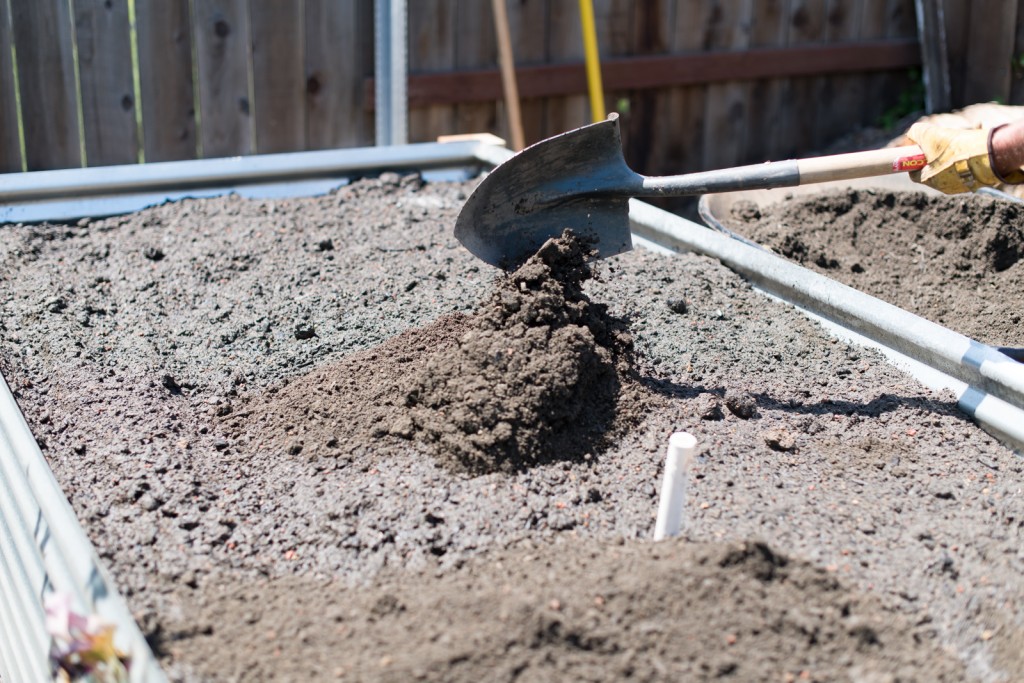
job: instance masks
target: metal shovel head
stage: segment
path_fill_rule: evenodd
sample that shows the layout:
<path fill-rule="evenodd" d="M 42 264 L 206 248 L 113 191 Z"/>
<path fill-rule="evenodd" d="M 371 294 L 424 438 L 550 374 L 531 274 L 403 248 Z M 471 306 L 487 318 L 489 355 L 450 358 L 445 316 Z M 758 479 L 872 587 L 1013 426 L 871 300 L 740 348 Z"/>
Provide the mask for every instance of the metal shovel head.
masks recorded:
<path fill-rule="evenodd" d="M 592 239 L 599 259 L 632 249 L 628 215 L 628 201 L 633 188 L 642 183 L 642 177 L 628 168 L 623 157 L 617 115 L 613 115 L 607 120 L 579 128 L 542 141 L 525 149 L 497 167 L 481 182 L 466 202 L 456 222 L 455 235 L 469 251 L 489 264 L 511 271 L 521 265 L 550 238 L 560 236 L 565 228 Z"/>

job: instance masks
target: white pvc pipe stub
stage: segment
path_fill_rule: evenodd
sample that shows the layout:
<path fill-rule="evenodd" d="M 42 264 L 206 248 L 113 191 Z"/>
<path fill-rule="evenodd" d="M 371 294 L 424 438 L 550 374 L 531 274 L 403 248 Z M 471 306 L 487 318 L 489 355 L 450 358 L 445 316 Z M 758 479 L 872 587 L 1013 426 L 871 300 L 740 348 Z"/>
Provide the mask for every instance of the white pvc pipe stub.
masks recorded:
<path fill-rule="evenodd" d="M 685 432 L 676 432 L 670 436 L 654 534 L 655 541 L 678 535 L 681 527 L 686 494 L 686 478 L 697 442 L 694 436 Z"/>

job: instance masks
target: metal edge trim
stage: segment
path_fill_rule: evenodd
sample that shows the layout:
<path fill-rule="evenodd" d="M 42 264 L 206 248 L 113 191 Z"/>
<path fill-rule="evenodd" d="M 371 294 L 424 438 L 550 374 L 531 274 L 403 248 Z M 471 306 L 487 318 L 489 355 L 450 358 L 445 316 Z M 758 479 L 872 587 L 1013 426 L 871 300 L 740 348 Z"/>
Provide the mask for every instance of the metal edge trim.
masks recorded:
<path fill-rule="evenodd" d="M 197 187 L 280 181 L 407 168 L 423 169 L 443 165 L 468 164 L 479 160 L 486 145 L 473 141 L 459 141 L 444 143 L 422 143 L 406 145 L 328 150 L 111 166 L 52 170 L 0 175 L 0 205 L 58 197 L 93 196 L 145 191 L 178 190 Z"/>

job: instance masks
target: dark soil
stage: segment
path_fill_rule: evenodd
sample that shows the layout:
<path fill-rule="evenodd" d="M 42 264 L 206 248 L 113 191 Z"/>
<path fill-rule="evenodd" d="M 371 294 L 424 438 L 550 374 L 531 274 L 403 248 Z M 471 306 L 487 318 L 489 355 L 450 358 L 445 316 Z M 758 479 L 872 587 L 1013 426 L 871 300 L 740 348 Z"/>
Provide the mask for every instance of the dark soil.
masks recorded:
<path fill-rule="evenodd" d="M 853 190 L 828 193 L 760 208 L 749 201 L 733 205 L 730 228 L 814 270 L 976 339 L 997 346 L 1024 346 L 1019 292 L 1024 290 L 1024 205 L 977 195 L 937 197 L 918 192 Z"/>
<path fill-rule="evenodd" d="M 414 177 L 384 176 L 309 200 L 246 201 L 235 197 L 175 203 L 130 216 L 66 225 L 10 228 L 0 233 L 0 361 L 62 486 L 173 680 L 450 679 L 585 680 L 723 678 L 739 680 L 1012 680 L 1024 665 L 1024 514 L 1021 459 L 971 423 L 948 396 L 933 394 L 866 351 L 837 342 L 799 314 L 761 296 L 719 263 L 692 255 L 672 257 L 637 251 L 601 263 L 579 293 L 564 292 L 572 310 L 601 310 L 633 340 L 633 370 L 620 373 L 616 342 L 592 347 L 599 378 L 615 365 L 619 388 L 612 428 L 578 456 L 541 451 L 538 440 L 442 455 L 417 402 L 402 411 L 411 389 L 441 375 L 463 382 L 474 373 L 428 374 L 458 358 L 508 283 L 456 244 L 450 232 L 468 185 L 423 185 Z M 683 540 L 650 544 L 667 436 L 682 429 L 698 437 Z"/>

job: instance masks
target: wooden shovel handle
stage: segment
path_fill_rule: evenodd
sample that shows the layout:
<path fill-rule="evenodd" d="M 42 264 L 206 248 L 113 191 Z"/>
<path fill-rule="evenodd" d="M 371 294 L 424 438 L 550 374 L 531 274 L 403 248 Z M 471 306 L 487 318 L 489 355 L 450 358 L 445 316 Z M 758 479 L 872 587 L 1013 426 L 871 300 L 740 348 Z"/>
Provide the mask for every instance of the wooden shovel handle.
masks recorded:
<path fill-rule="evenodd" d="M 924 153 L 918 145 L 906 146 L 811 158 L 797 160 L 800 185 L 840 180 L 846 180 L 904 172 L 921 170 L 927 163 Z"/>

